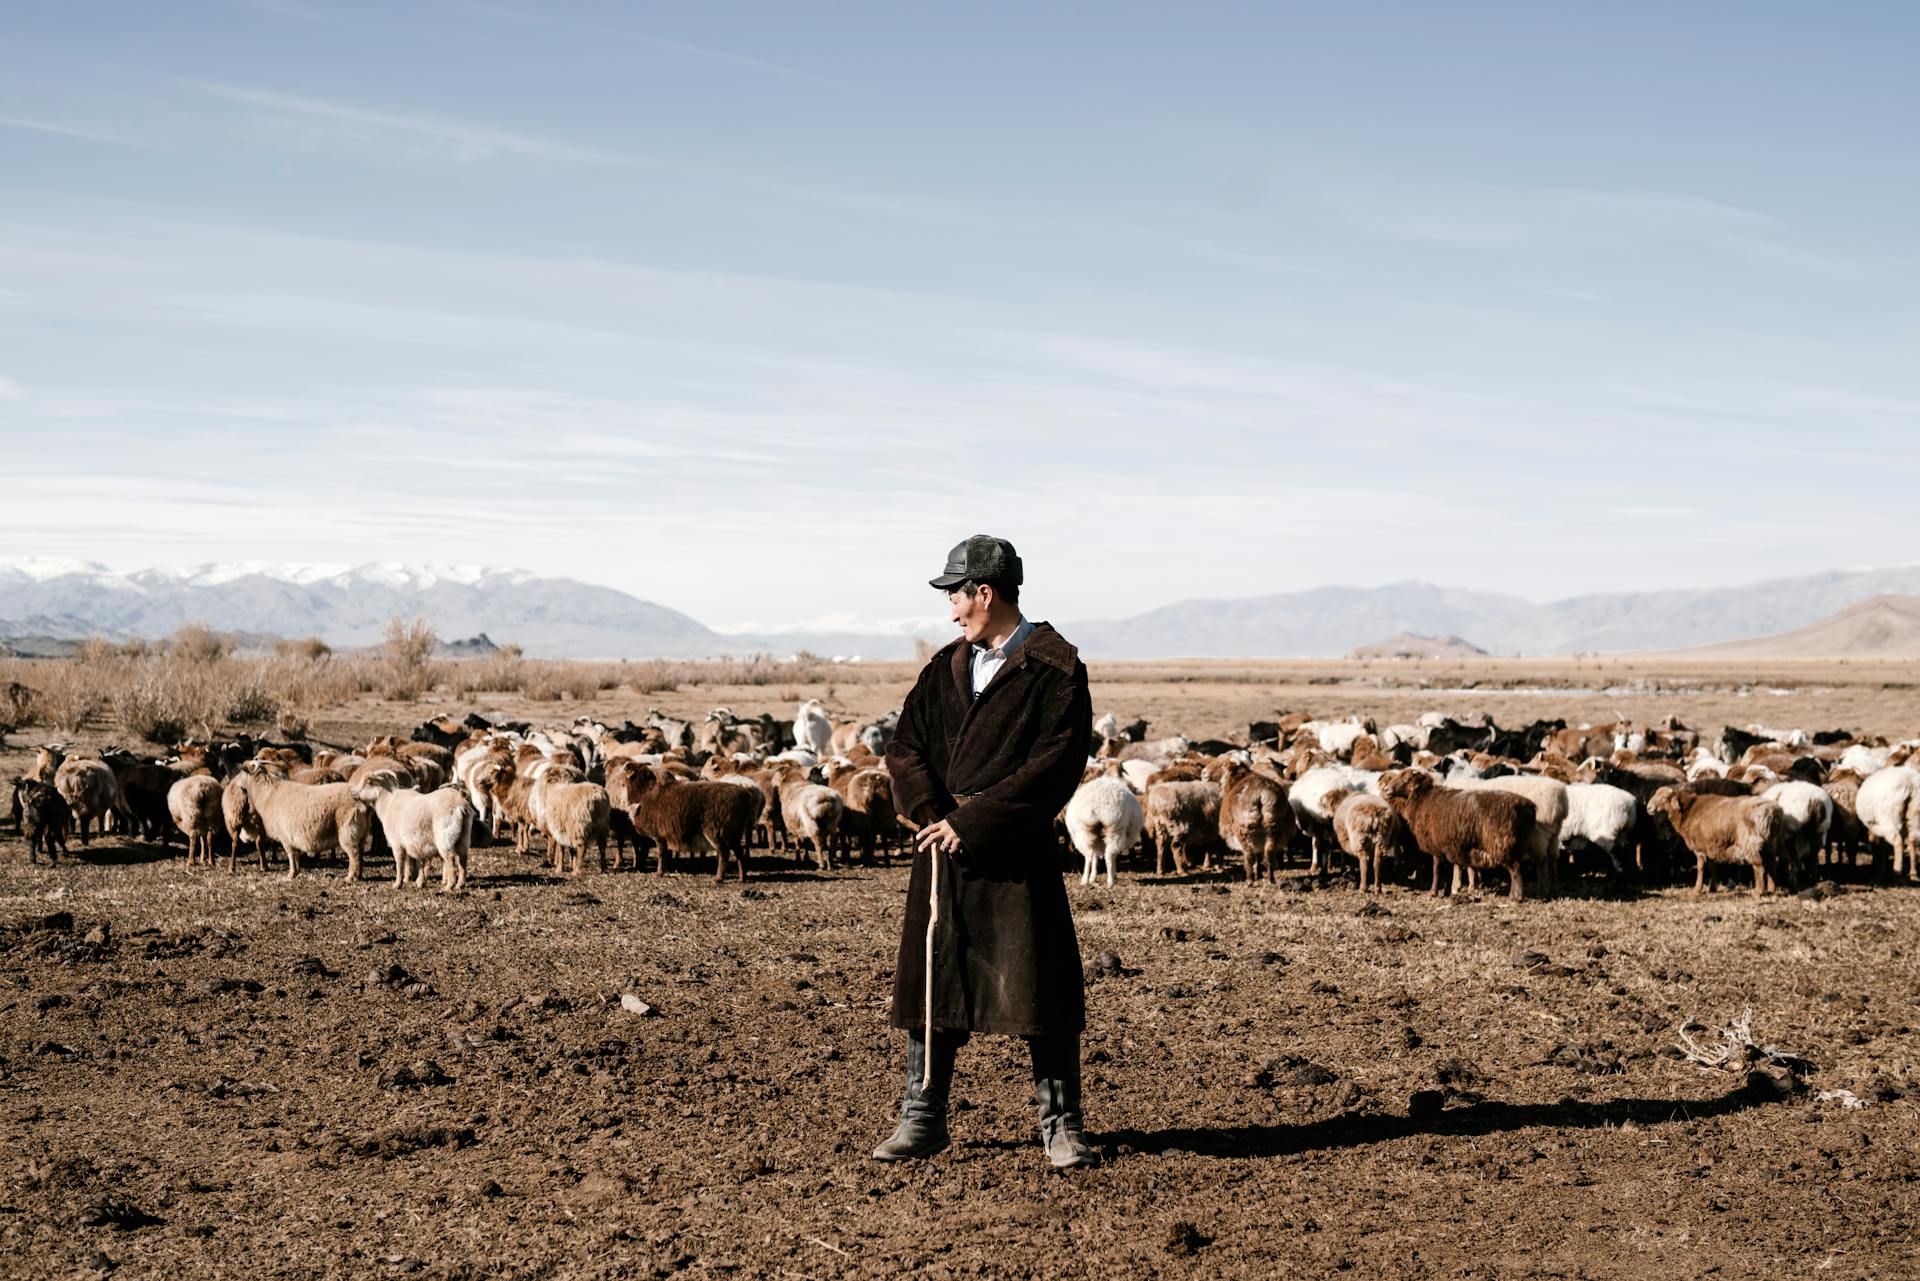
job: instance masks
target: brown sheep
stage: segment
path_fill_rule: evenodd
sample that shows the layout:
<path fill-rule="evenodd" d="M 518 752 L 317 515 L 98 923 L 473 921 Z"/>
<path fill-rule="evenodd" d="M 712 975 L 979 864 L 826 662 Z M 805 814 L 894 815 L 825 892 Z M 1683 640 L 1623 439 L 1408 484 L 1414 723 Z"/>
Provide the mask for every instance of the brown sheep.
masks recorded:
<path fill-rule="evenodd" d="M 72 822 L 70 808 L 58 790 L 50 784 L 22 776 L 14 785 L 13 807 L 28 847 L 30 863 L 37 863 L 40 851 L 44 848 L 50 865 L 57 861 L 56 852 L 68 852 L 66 840 Z"/>
<path fill-rule="evenodd" d="M 1229 848 L 1241 851 L 1247 882 L 1252 883 L 1258 869 L 1270 883 L 1274 878 L 1274 866 L 1288 849 L 1297 827 L 1283 786 L 1246 764 L 1232 760 L 1226 764 L 1222 779 L 1219 806 L 1221 834 Z"/>
<path fill-rule="evenodd" d="M 828 772 L 828 785 L 841 795 L 844 803 L 839 829 L 840 835 L 847 840 L 849 849 L 855 841 L 859 843 L 862 863 L 872 864 L 876 847 L 886 848 L 896 842 L 899 833 L 893 801 L 891 777 L 885 769 L 876 768 L 843 767 Z"/>
<path fill-rule="evenodd" d="M 1510 878 L 1510 898 L 1524 898 L 1522 867 L 1535 823 L 1534 805 L 1523 798 L 1503 791 L 1466 791 L 1442 786 L 1433 776 L 1414 770 L 1400 770 L 1381 776 L 1380 794 L 1404 821 L 1417 847 L 1432 860 L 1431 894 L 1440 896 L 1440 867 L 1442 860 L 1462 869 L 1506 868 Z"/>
<path fill-rule="evenodd" d="M 1213 783 L 1183 780 L 1153 784 L 1146 791 L 1144 804 L 1146 831 L 1157 851 L 1157 874 L 1165 875 L 1168 853 L 1172 854 L 1176 871 L 1184 876 L 1189 870 L 1189 854 L 1198 851 L 1210 859 L 1212 848 L 1219 843 L 1221 789 Z"/>
<path fill-rule="evenodd" d="M 723 881 L 730 857 L 742 882 L 746 879 L 748 845 L 763 801 L 756 789 L 734 783 L 710 781 L 685 782 L 647 770 L 636 771 L 630 778 L 628 812 L 634 832 L 656 845 L 656 875 L 664 875 L 669 855 L 715 855 L 715 882 Z"/>
<path fill-rule="evenodd" d="M 107 817 L 119 809 L 120 801 L 116 778 L 110 767 L 101 760 L 76 756 L 64 760 L 55 772 L 54 785 L 70 808 L 81 843 L 86 845 L 90 837 L 90 824 L 101 834 L 105 833 Z"/>
<path fill-rule="evenodd" d="M 1754 873 L 1754 897 L 1758 899 L 1775 880 L 1781 868 L 1782 820 L 1778 806 L 1762 798 L 1708 795 L 1675 786 L 1658 790 L 1647 804 L 1649 812 L 1664 816 L 1696 859 L 1695 896 L 1702 892 L 1707 863 L 1718 862 L 1751 865 Z"/>

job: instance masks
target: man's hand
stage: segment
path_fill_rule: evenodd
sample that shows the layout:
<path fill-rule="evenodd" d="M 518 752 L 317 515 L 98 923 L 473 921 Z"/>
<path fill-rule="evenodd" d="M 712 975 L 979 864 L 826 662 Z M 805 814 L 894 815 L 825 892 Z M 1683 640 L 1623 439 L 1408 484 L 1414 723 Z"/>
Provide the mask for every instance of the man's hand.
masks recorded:
<path fill-rule="evenodd" d="M 962 843 L 958 835 L 946 820 L 942 820 L 921 829 L 915 839 L 916 848 L 926 851 L 935 851 L 952 855 L 960 852 Z"/>

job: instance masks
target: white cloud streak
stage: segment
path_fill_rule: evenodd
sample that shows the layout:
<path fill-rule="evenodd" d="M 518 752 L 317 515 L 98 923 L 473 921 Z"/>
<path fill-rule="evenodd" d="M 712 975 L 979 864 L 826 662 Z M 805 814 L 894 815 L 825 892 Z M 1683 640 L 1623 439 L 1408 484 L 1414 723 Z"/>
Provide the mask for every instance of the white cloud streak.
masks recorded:
<path fill-rule="evenodd" d="M 434 115 L 403 113 L 228 84 L 195 81 L 194 87 L 205 93 L 254 108 L 275 119 L 303 121 L 340 140 L 432 147 L 448 160 L 465 163 L 501 154 L 563 164 L 599 166 L 639 166 L 653 163 L 638 155 L 510 131 Z"/>

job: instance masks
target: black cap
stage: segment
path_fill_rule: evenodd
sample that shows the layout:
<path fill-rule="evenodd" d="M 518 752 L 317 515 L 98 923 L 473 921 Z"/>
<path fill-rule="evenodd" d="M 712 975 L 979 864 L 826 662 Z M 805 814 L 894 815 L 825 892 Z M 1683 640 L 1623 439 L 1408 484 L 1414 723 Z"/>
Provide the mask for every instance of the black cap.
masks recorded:
<path fill-rule="evenodd" d="M 964 582 L 995 582 L 1018 586 L 1024 581 L 1022 563 L 1011 542 L 987 535 L 975 535 L 958 544 L 951 550 L 943 573 L 930 581 L 930 586 L 948 591 Z"/>

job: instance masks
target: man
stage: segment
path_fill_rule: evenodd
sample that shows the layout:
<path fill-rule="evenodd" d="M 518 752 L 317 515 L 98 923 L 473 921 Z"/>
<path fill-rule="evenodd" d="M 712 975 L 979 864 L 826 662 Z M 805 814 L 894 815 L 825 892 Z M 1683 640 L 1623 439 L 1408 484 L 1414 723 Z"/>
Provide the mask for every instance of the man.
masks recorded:
<path fill-rule="evenodd" d="M 948 1146 L 947 1104 L 957 1050 L 973 1032 L 1020 1036 L 1029 1042 L 1043 1144 L 1053 1166 L 1067 1168 L 1096 1161 L 1082 1134 L 1079 1041 L 1085 1012 L 1080 955 L 1056 853 L 1052 823 L 1078 785 L 1088 756 L 1092 721 L 1086 669 L 1075 649 L 1047 623 L 1027 623 L 1018 606 L 1024 567 L 1010 542 L 978 534 L 957 545 L 932 586 L 946 592 L 961 637 L 932 656 L 907 698 L 886 755 L 897 806 L 919 829 L 895 980 L 891 1022 L 908 1033 L 907 1082 L 899 1126 L 872 1154 L 883 1161 L 928 1157 Z M 926 940 L 936 867 L 939 899 L 933 959 L 932 1035 L 929 1041 L 925 1002 Z"/>

